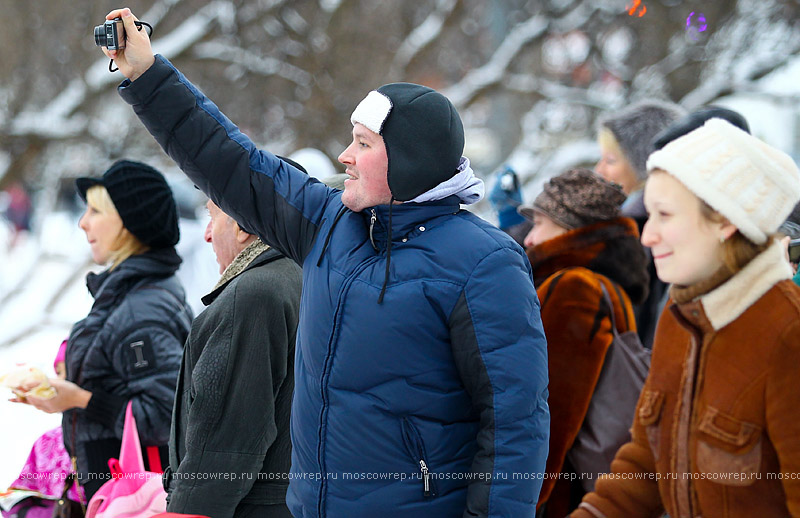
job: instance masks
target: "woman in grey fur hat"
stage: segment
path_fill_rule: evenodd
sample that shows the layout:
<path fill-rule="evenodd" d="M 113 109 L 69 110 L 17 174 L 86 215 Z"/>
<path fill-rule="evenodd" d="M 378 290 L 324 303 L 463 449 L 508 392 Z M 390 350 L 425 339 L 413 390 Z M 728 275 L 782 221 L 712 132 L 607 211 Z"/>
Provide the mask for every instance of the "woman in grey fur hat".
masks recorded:
<path fill-rule="evenodd" d="M 620 185 L 627 197 L 622 206 L 622 215 L 636 220 L 640 235 L 647 218 L 643 202 L 643 188 L 647 176 L 646 161 L 651 152 L 655 150 L 653 142 L 657 135 L 685 114 L 684 110 L 675 104 L 655 101 L 647 101 L 634 104 L 624 109 L 601 118 L 597 137 L 601 152 L 601 158 L 595 166 L 595 171 L 605 179 Z M 651 347 L 657 321 L 662 306 L 662 299 L 666 291 L 666 285 L 658 279 L 648 250 L 650 282 L 648 298 L 635 308 L 638 333 L 643 344 L 647 347 Z"/>
<path fill-rule="evenodd" d="M 655 136 L 686 113 L 679 105 L 664 102 L 648 101 L 634 104 L 620 111 L 601 117 L 598 133 L 598 140 L 601 150 L 601 158 L 595 167 L 595 171 L 607 180 L 619 184 L 626 195 L 630 197 L 632 193 L 641 191 L 647 178 L 646 163 L 647 158 L 654 149 L 653 141 Z"/>

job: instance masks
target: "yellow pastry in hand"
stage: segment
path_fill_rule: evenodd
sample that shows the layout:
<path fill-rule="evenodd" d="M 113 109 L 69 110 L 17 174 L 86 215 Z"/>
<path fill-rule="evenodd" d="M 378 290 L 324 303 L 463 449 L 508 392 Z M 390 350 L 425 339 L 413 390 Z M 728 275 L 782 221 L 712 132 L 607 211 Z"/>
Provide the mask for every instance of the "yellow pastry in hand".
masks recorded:
<path fill-rule="evenodd" d="M 0 375 L 0 384 L 9 388 L 19 397 L 22 398 L 29 396 L 34 396 L 43 399 L 50 399 L 56 396 L 56 390 L 51 386 L 45 374 L 39 369 L 35 367 L 23 367 L 4 375 Z M 21 387 L 33 386 L 34 387 L 26 391 L 21 389 Z"/>

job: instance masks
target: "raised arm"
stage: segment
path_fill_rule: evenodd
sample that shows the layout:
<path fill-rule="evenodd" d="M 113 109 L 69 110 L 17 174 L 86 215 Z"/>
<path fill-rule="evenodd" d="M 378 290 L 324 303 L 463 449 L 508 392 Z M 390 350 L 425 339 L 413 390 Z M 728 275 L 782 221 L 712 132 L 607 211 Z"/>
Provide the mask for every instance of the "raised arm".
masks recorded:
<path fill-rule="evenodd" d="M 146 32 L 136 30 L 133 15 L 126 9 L 111 12 L 107 17 L 121 16 L 125 24 L 128 41 L 126 49 L 119 51 L 104 51 L 128 78 L 119 88 L 121 97 L 131 105 L 145 126 L 165 151 L 202 191 L 241 225 L 301 264 L 313 244 L 327 208 L 332 204 L 338 209 L 339 199 L 335 192 L 266 151 L 259 150 L 210 100 L 163 57 L 153 55 Z"/>

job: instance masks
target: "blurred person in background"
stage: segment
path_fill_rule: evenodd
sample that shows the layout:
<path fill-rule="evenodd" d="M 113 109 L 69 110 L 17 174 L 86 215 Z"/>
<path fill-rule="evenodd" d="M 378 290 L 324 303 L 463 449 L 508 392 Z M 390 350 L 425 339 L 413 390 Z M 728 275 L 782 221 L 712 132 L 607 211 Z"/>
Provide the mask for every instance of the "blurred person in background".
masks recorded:
<path fill-rule="evenodd" d="M 794 208 L 783 224 L 779 227 L 778 232 L 780 236 L 782 245 L 786 250 L 786 254 L 787 260 L 789 260 L 794 272 L 793 281 L 800 286 L 800 271 L 798 271 L 798 253 L 796 247 L 800 245 L 795 245 L 794 252 L 792 251 L 791 240 L 800 240 L 800 203 L 794 207 Z"/>
<path fill-rule="evenodd" d="M 9 245 L 12 249 L 19 241 L 20 237 L 31 230 L 31 223 L 33 208 L 28 192 L 21 182 L 15 182 L 3 192 L 3 199 L 4 213 L 5 217 L 12 227 L 12 235 Z"/>
<path fill-rule="evenodd" d="M 33 496 L 26 498 L 6 511 L 2 511 L 2 517 L 7 518 L 52 518 L 55 500 L 63 495 L 66 481 L 72 469 L 70 457 L 64 447 L 62 429 L 58 427 L 47 431 L 35 440 L 30 453 L 18 478 L 11 483 L 9 490 L 35 491 L 44 497 Z M 65 356 L 67 340 L 64 340 L 59 347 L 53 365 L 54 371 L 58 379 L 66 379 Z M 73 501 L 87 502 L 80 486 L 70 485 L 66 496 Z"/>
<path fill-rule="evenodd" d="M 670 142 L 702 126 L 710 119 L 715 118 L 724 120 L 744 131 L 750 133 L 749 125 L 746 119 L 740 113 L 730 109 L 718 106 L 711 105 L 697 109 L 675 121 L 657 134 L 655 136 L 653 140 L 653 151 L 660 150 Z"/>
<path fill-rule="evenodd" d="M 699 128 L 670 142 L 648 158 L 649 175 L 645 191 L 645 202 L 649 215 L 642 237 L 643 244 L 651 248 L 660 280 L 670 284 L 670 304 L 659 322 L 649 375 L 640 397 L 632 429 L 632 441 L 619 449 L 608 477 L 601 477 L 571 517 L 577 518 L 627 517 L 640 518 L 659 516 L 665 511 L 672 517 L 736 518 L 800 516 L 800 482 L 795 476 L 800 470 L 800 422 L 797 418 L 800 395 L 797 373 L 800 355 L 800 288 L 791 281 L 792 271 L 774 234 L 800 199 L 800 172 L 790 157 L 726 121 L 713 118 Z"/>
<path fill-rule="evenodd" d="M 132 401 L 147 470 L 160 472 L 167 463 L 167 446 L 175 387 L 184 343 L 189 331 L 192 315 L 176 273 L 181 261 L 175 249 L 179 236 L 177 210 L 171 190 L 161 173 L 144 163 L 122 160 L 114 164 L 99 178 L 82 177 L 75 180 L 78 193 L 88 205 L 78 224 L 88 239 L 93 262 L 109 267 L 101 273 L 88 273 L 87 286 L 95 301 L 88 316 L 74 325 L 70 333 L 65 352 L 66 380 L 49 380 L 58 393 L 51 400 L 28 396 L 24 402 L 48 413 L 62 412 L 63 441 L 88 500 L 110 476 L 108 460 L 119 456 L 126 404 Z"/>
<path fill-rule="evenodd" d="M 531 206 L 522 206 L 519 212 L 534 223 L 525 241 L 542 307 L 542 318 L 548 346 L 549 384 L 549 404 L 551 415 L 551 428 L 547 469 L 538 505 L 541 516 L 561 518 L 577 507 L 583 494 L 581 481 L 569 476 L 573 471 L 566 457 L 583 423 L 609 347 L 614 337 L 610 312 L 604 296 L 603 286 L 610 297 L 618 333 L 637 330 L 631 305 L 645 300 L 648 287 L 647 264 L 635 221 L 621 215 L 620 206 L 626 197 L 619 186 L 606 181 L 588 169 L 575 169 L 554 177 L 548 181 Z"/>
<path fill-rule="evenodd" d="M 520 214 L 519 209 L 522 204 L 522 192 L 517 173 L 510 165 L 506 164 L 493 174 L 495 178 L 494 184 L 488 196 L 492 209 L 496 212 L 498 219 L 498 227 L 507 233 L 518 243 L 523 247 L 525 238 L 531 230 L 532 222 Z"/>
<path fill-rule="evenodd" d="M 653 141 L 655 136 L 685 114 L 685 110 L 675 104 L 657 101 L 647 101 L 633 104 L 621 110 L 600 117 L 597 137 L 602 157 L 595 166 L 595 171 L 608 181 L 619 184 L 627 197 L 622 206 L 622 214 L 635 220 L 640 234 L 647 217 L 643 202 L 643 187 L 647 177 L 646 164 L 647 157 L 654 150 Z M 667 286 L 658 279 L 651 259 L 647 270 L 650 276 L 649 294 L 644 302 L 635 306 L 637 329 L 644 347 L 651 347 L 657 321 L 661 310 Z"/>

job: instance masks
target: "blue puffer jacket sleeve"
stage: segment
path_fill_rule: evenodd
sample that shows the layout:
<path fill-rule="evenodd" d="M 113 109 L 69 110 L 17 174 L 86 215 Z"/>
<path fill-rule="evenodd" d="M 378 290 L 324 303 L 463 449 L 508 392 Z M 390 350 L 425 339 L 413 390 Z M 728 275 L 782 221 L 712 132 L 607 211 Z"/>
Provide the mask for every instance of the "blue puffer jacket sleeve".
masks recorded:
<path fill-rule="evenodd" d="M 478 436 L 478 449 L 472 464 L 473 481 L 468 488 L 465 517 L 533 517 L 548 451 L 549 433 L 549 412 L 547 404 L 547 388 L 548 380 L 546 342 L 541 323 L 539 303 L 535 293 L 530 293 L 532 282 L 529 263 L 519 250 L 502 248 L 487 256 L 474 270 L 450 318 L 452 346 L 460 376 L 480 416 L 480 430 Z M 507 305 L 496 303 L 501 300 L 515 301 L 510 313 Z"/>
<path fill-rule="evenodd" d="M 254 143 L 233 124 L 214 104 L 163 57 L 157 54 L 155 63 L 134 82 L 124 81 L 119 88 L 120 96 L 129 103 L 158 143 L 201 190 L 205 193 L 225 212 L 263 240 L 301 265 L 311 248 L 333 190 L 284 162 L 271 153 L 257 149 Z"/>

